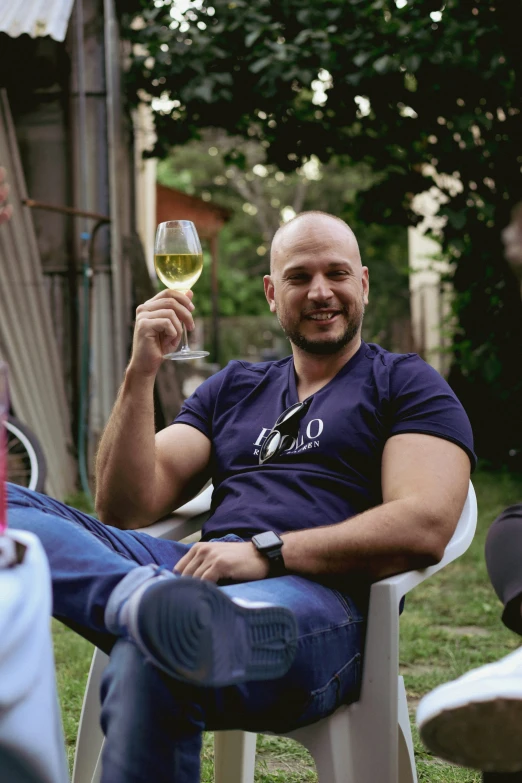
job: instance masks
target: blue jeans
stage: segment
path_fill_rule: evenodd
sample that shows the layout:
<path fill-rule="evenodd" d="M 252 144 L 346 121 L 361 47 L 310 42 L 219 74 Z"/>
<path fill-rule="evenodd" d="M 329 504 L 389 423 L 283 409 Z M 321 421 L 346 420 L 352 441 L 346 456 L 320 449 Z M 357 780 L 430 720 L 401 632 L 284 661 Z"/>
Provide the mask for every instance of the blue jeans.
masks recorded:
<path fill-rule="evenodd" d="M 295 661 L 284 678 L 217 689 L 204 688 L 176 681 L 147 662 L 131 640 L 113 637 L 104 626 L 104 610 L 110 594 L 120 580 L 137 565 L 159 564 L 172 569 L 188 549 L 188 545 L 154 538 L 144 533 L 114 529 L 51 498 L 8 484 L 8 522 L 11 527 L 32 531 L 40 538 L 48 557 L 53 578 L 54 616 L 109 653 L 111 659 L 103 677 L 101 722 L 106 738 L 103 759 L 102 783 L 197 783 L 200 778 L 200 753 L 203 730 L 242 729 L 252 731 L 284 732 L 317 721 L 343 704 L 358 699 L 364 632 L 364 612 L 349 595 L 296 575 L 224 586 L 227 595 L 257 601 L 266 601 L 291 608 L 298 622 L 298 643 Z"/>

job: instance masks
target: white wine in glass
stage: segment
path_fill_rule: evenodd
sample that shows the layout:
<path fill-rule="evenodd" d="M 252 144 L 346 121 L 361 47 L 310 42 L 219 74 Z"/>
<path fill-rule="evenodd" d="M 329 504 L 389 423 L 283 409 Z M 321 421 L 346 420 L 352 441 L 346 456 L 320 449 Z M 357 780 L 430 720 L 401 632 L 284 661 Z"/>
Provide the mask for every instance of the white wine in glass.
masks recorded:
<path fill-rule="evenodd" d="M 203 256 L 200 241 L 194 223 L 184 220 L 177 220 L 160 223 L 157 228 L 155 244 L 155 268 L 159 278 L 169 289 L 185 293 L 190 290 L 201 274 L 203 267 Z M 163 355 L 165 359 L 180 360 L 202 358 L 209 355 L 207 351 L 191 350 L 188 345 L 186 329 L 184 323 L 181 345 L 177 351 Z"/>

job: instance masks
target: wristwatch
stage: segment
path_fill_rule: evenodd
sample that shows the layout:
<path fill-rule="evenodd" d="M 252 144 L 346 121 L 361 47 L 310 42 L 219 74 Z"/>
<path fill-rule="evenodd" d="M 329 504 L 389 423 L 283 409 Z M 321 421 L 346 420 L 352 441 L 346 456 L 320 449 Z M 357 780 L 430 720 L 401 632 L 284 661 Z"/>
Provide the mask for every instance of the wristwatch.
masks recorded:
<path fill-rule="evenodd" d="M 287 572 L 282 554 L 283 540 L 279 535 L 272 531 L 268 531 L 256 535 L 252 537 L 252 542 L 258 551 L 269 560 L 269 576 L 273 577 L 284 576 Z"/>

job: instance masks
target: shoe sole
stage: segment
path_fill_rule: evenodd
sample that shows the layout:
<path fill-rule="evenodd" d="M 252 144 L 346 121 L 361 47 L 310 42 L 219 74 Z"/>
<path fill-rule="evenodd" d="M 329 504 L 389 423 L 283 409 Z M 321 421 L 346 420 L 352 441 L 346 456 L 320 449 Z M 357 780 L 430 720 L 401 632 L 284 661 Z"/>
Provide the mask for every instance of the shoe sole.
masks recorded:
<path fill-rule="evenodd" d="M 248 608 L 237 605 L 212 583 L 189 577 L 160 581 L 146 590 L 138 605 L 134 626 L 136 640 L 144 653 L 155 665 L 175 678 L 208 687 L 222 687 L 248 681 L 276 679 L 283 676 L 291 666 L 296 650 L 297 625 L 293 613 L 286 608 L 273 606 Z"/>
<path fill-rule="evenodd" d="M 453 684 L 452 694 L 434 691 L 421 701 L 417 714 L 420 736 L 427 747 L 436 755 L 448 761 L 467 767 L 487 772 L 507 773 L 520 771 L 522 767 L 522 696 L 520 678 L 511 682 L 491 683 L 491 693 L 478 682 L 465 683 L 460 691 Z"/>

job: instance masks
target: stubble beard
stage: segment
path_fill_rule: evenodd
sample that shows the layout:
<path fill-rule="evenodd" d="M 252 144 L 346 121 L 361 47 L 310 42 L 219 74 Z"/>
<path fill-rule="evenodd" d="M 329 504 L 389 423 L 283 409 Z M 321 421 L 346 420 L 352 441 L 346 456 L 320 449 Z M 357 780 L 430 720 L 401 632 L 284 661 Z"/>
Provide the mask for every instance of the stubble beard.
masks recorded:
<path fill-rule="evenodd" d="M 324 339 L 311 340 L 304 336 L 300 330 L 299 324 L 292 324 L 284 323 L 278 310 L 277 317 L 281 327 L 286 336 L 293 345 L 305 352 L 314 355 L 330 356 L 341 352 L 358 334 L 363 322 L 365 305 L 361 301 L 361 307 L 355 312 L 349 312 L 347 308 L 341 309 L 341 315 L 345 318 L 346 324 L 344 332 L 336 339 Z"/>

